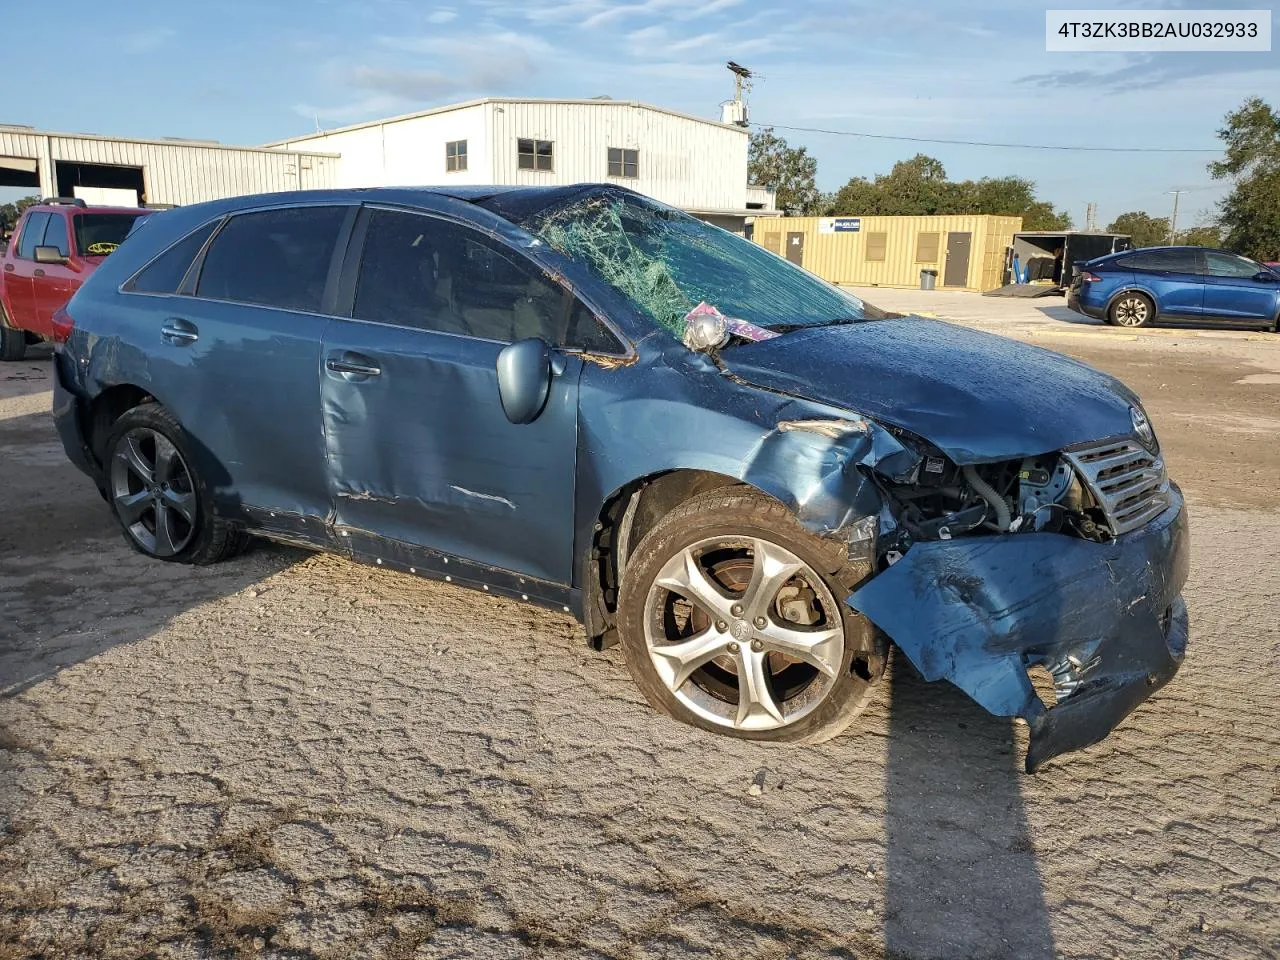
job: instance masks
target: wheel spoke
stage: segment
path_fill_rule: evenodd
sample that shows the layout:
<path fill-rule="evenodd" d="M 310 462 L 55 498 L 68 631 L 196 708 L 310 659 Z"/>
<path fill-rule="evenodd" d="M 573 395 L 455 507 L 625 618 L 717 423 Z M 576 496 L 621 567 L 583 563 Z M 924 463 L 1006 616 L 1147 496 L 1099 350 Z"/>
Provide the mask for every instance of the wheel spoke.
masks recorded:
<path fill-rule="evenodd" d="M 804 569 L 804 563 L 766 541 L 755 539 L 752 544 L 753 556 L 753 567 L 751 577 L 742 601 L 744 608 L 743 617 L 752 620 L 761 617 L 771 619 L 770 615 L 780 589 L 791 579 Z"/>
<path fill-rule="evenodd" d="M 663 681 L 672 692 L 677 691 L 696 670 L 725 652 L 727 645 L 732 639 L 727 633 L 721 633 L 712 627 L 681 643 L 652 647 L 654 665 Z"/>
<path fill-rule="evenodd" d="M 834 678 L 838 673 L 843 655 L 843 631 L 835 627 L 817 630 L 797 630 L 777 625 L 771 625 L 762 632 L 767 649 L 774 650 L 796 658 L 814 667 L 829 677 Z"/>
<path fill-rule="evenodd" d="M 183 492 L 170 488 L 163 491 L 162 496 L 163 505 L 172 509 L 185 519 L 188 524 L 195 525 L 195 494 L 187 492 Z"/>
<path fill-rule="evenodd" d="M 174 444 L 158 432 L 153 434 L 156 454 L 155 461 L 155 475 L 157 483 L 173 479 L 175 470 L 183 470 L 183 464 Z"/>
<path fill-rule="evenodd" d="M 735 601 L 724 594 L 706 575 L 691 550 L 686 549 L 671 559 L 664 567 L 656 579 L 656 585 L 676 593 L 698 606 L 714 620 L 724 621 L 730 618 L 730 608 Z"/>
<path fill-rule="evenodd" d="M 145 484 L 149 485 L 155 482 L 155 472 L 153 466 L 143 453 L 140 447 L 136 436 L 127 436 L 117 453 L 117 457 L 127 466 L 129 470 Z"/>
<path fill-rule="evenodd" d="M 155 536 L 155 553 L 160 556 L 170 556 L 177 552 L 181 540 L 177 537 L 173 528 L 174 511 L 165 506 L 161 503 L 156 505 Z"/>
<path fill-rule="evenodd" d="M 736 719 L 736 726 L 743 729 L 768 729 L 783 722 L 782 713 L 774 699 L 769 682 L 770 674 L 767 662 L 767 652 L 754 650 L 743 644 L 737 655 L 739 691 L 739 706 Z"/>
<path fill-rule="evenodd" d="M 139 522 L 146 511 L 154 504 L 149 491 L 144 489 L 135 493 L 116 497 L 116 504 L 121 519 L 127 527 Z"/>

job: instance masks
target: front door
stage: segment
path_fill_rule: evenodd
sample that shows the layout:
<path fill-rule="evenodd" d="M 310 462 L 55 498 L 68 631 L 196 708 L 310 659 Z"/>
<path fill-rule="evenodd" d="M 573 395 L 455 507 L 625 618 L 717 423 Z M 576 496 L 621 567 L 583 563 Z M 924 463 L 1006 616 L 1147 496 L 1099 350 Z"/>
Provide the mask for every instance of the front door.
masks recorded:
<path fill-rule="evenodd" d="M 786 236 L 786 259 L 798 266 L 803 266 L 804 233 L 800 232 L 789 232 Z"/>
<path fill-rule="evenodd" d="M 9 254 L 5 262 L 3 284 L 6 310 L 11 326 L 34 331 L 37 323 L 36 309 L 32 285 L 33 279 L 35 247 L 41 245 L 50 214 L 43 212 L 34 212 L 27 215 L 20 227 L 17 236 L 11 239 Z"/>
<path fill-rule="evenodd" d="M 58 213 L 51 213 L 41 246 L 54 247 L 69 262 L 61 264 L 53 263 L 36 264 L 32 274 L 32 290 L 36 320 L 34 331 L 46 338 L 51 338 L 53 334 L 52 318 L 55 311 L 69 300 L 84 277 L 83 267 L 71 258 L 72 253 L 66 218 Z"/>
<path fill-rule="evenodd" d="M 563 585 L 572 582 L 579 356 L 559 353 L 547 405 L 532 423 L 512 424 L 503 412 L 495 365 L 500 351 L 512 341 L 539 335 L 553 345 L 565 343 L 573 298 L 515 250 L 459 224 L 417 212 L 376 208 L 364 211 L 352 249 L 365 237 L 348 320 L 334 320 L 325 334 L 321 391 L 334 521 L 339 533 L 357 554 L 406 545 Z"/>
<path fill-rule="evenodd" d="M 943 286 L 960 287 L 968 286 L 968 276 L 972 234 L 968 232 L 948 232 L 946 261 Z"/>
<path fill-rule="evenodd" d="M 1278 294 L 1280 282 L 1274 279 L 1255 279 L 1262 274 L 1273 275 L 1258 263 L 1238 255 L 1205 250 L 1204 313 L 1207 318 L 1230 321 L 1253 322 L 1273 322 L 1276 318 Z"/>

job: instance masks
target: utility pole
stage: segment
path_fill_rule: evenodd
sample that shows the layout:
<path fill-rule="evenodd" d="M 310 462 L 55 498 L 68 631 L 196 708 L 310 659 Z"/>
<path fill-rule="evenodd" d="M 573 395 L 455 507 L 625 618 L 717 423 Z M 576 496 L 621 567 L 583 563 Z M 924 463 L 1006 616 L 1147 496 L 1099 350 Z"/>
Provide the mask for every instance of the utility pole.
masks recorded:
<path fill-rule="evenodd" d="M 1086 215 L 1086 232 L 1092 233 L 1097 232 L 1097 219 L 1096 221 L 1097 206 L 1096 202 L 1091 202 L 1087 204 Z"/>
<path fill-rule="evenodd" d="M 1188 191 L 1181 189 L 1169 191 L 1174 197 L 1172 213 L 1170 220 L 1170 228 L 1168 241 L 1170 245 L 1174 244 L 1176 236 L 1176 229 L 1178 212 L 1179 200 L 1181 194 Z"/>

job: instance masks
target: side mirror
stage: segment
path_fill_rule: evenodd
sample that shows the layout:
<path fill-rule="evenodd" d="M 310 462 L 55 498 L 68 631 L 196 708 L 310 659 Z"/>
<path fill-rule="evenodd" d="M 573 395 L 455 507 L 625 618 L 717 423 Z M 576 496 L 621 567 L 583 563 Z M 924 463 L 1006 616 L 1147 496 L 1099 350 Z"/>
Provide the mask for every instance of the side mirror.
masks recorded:
<path fill-rule="evenodd" d="M 37 263 L 48 264 L 67 264 L 69 258 L 63 256 L 59 249 L 54 246 L 42 246 L 35 247 L 34 254 L 34 258 Z"/>
<path fill-rule="evenodd" d="M 1280 279 L 1276 274 L 1265 270 L 1255 274 L 1253 280 L 1261 282 L 1275 282 Z"/>
<path fill-rule="evenodd" d="M 496 368 L 500 398 L 507 418 L 514 424 L 525 424 L 534 421 L 542 411 L 549 395 L 555 364 L 552 349 L 543 339 L 534 337 L 517 341 L 504 348 L 497 357 Z"/>

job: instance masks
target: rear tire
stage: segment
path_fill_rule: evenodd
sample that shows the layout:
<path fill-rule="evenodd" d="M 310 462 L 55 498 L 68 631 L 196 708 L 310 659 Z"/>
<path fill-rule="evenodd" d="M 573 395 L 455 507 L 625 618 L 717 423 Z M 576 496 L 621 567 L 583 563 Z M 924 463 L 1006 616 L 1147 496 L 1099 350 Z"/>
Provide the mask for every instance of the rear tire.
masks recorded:
<path fill-rule="evenodd" d="M 25 358 L 27 343 L 25 332 L 11 327 L 6 313 L 2 304 L 0 304 L 0 361 L 20 361 Z"/>
<path fill-rule="evenodd" d="M 1152 326 L 1155 322 L 1156 312 L 1154 302 L 1143 293 L 1132 291 L 1121 294 L 1111 305 L 1107 314 L 1107 322 L 1114 326 L 1133 328 Z"/>
<path fill-rule="evenodd" d="M 706 492 L 671 511 L 641 541 L 625 566 L 619 600 L 619 634 L 630 673 L 647 700 L 660 712 L 702 729 L 744 739 L 803 744 L 820 743 L 841 733 L 867 705 L 873 683 L 883 672 L 886 648 L 881 634 L 842 601 L 870 571 L 848 563 L 846 546 L 814 536 L 783 505 L 749 488 L 737 487 Z"/>
<path fill-rule="evenodd" d="M 104 444 L 103 474 L 106 496 L 130 546 L 151 558 L 200 566 L 220 562 L 242 551 L 248 536 L 214 511 L 209 490 L 196 471 L 187 435 L 174 415 L 158 403 L 147 403 L 125 412 L 112 426 Z"/>

